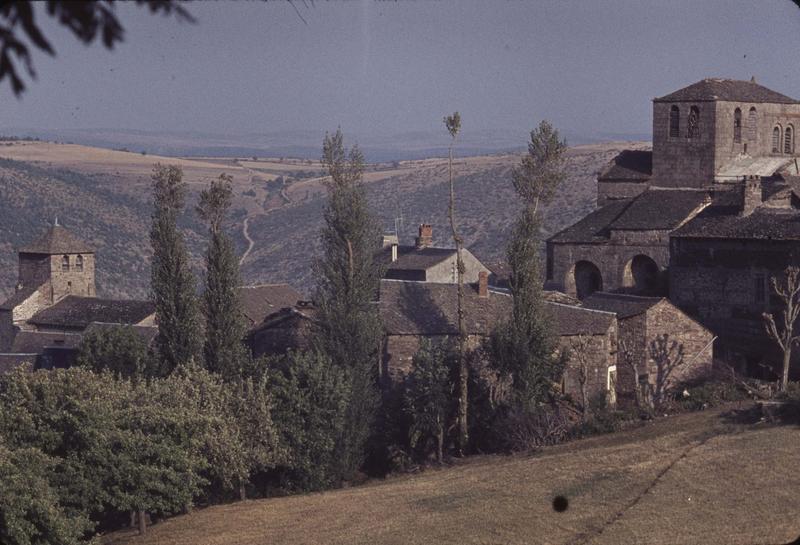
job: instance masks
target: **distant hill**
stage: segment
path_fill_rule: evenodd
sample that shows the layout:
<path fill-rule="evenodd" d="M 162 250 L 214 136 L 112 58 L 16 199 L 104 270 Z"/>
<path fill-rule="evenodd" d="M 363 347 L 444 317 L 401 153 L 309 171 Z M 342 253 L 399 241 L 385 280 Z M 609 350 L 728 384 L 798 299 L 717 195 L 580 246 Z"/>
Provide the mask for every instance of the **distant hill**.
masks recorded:
<path fill-rule="evenodd" d="M 311 265 L 319 249 L 318 238 L 326 196 L 319 161 L 257 158 L 176 158 L 47 142 L 0 142 L 0 295 L 9 295 L 16 281 L 16 248 L 36 238 L 54 218 L 96 247 L 98 252 L 98 295 L 114 297 L 143 297 L 148 293 L 149 263 L 150 173 L 155 162 L 181 164 L 189 184 L 188 209 L 181 221 L 198 272 L 201 266 L 204 241 L 203 227 L 193 212 L 198 192 L 223 171 L 234 176 L 235 200 L 230 230 L 243 254 L 250 246 L 242 231 L 245 218 L 253 244 L 242 265 L 243 281 L 250 283 L 287 281 L 310 294 L 313 284 Z M 433 224 L 435 244 L 450 245 L 446 220 L 447 161 L 444 157 L 370 164 L 366 177 L 370 202 L 387 231 L 399 225 L 401 242 L 411 243 L 420 222 Z M 502 260 L 508 232 L 519 205 L 509 179 L 510 170 L 519 160 L 519 154 L 505 154 L 459 158 L 456 162 L 457 222 L 468 247 L 488 263 Z M 593 208 L 596 188 L 595 173 L 619 150 L 644 144 L 615 143 L 578 146 L 568 150 L 569 177 L 546 212 L 545 230 L 547 235 L 569 225 Z"/>

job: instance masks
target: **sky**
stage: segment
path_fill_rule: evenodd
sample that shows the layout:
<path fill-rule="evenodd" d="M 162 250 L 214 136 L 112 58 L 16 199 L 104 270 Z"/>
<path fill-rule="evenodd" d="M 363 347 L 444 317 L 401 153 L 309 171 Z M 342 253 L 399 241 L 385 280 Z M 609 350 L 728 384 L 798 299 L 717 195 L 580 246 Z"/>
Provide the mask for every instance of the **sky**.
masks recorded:
<path fill-rule="evenodd" d="M 503 0 L 299 1 L 188 3 L 186 7 L 198 21 L 191 25 L 126 4 L 116 8 L 126 32 L 124 42 L 110 52 L 98 44 L 87 47 L 47 19 L 41 6 L 37 15 L 58 53 L 54 58 L 37 51 L 33 58 L 38 74 L 20 100 L 14 97 L 6 81 L 0 87 L 0 128 L 77 129 L 108 128 L 163 132 L 194 131 L 217 134 L 263 133 L 343 128 L 344 134 L 375 135 L 444 131 L 441 117 L 458 109 L 465 133 L 498 130 L 524 133 L 546 118 L 565 133 L 586 135 L 651 133 L 651 100 L 706 77 L 750 78 L 787 95 L 800 99 L 800 10 L 790 0 L 651 0 L 537 1 Z"/>

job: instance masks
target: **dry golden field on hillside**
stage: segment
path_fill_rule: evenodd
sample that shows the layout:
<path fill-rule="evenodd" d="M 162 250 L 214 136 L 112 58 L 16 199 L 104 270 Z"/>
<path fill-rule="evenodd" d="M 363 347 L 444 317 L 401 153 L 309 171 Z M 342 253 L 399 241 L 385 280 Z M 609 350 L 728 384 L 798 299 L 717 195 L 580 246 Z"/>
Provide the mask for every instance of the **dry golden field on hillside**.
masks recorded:
<path fill-rule="evenodd" d="M 526 545 L 545 544 L 740 545 L 789 543 L 800 535 L 800 430 L 795 426 L 748 425 L 731 423 L 717 410 L 671 417 L 641 428 L 554 447 L 534 456 L 482 457 L 462 462 L 459 466 L 337 491 L 216 506 L 154 525 L 143 538 L 125 532 L 105 537 L 106 545 L 179 545 L 342 544 L 398 545 L 425 544 Z M 571 501 L 565 513 L 554 513 L 550 501 L 561 493 Z"/>

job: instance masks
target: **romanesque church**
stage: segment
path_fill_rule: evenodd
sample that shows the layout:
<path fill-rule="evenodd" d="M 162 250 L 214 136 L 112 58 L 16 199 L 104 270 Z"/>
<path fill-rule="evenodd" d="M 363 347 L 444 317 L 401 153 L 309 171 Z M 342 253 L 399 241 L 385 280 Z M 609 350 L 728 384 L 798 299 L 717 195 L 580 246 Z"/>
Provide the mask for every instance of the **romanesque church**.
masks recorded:
<path fill-rule="evenodd" d="M 800 102 L 749 80 L 705 79 L 653 101 L 653 151 L 628 150 L 618 154 L 597 177 L 597 210 L 547 240 L 547 285 L 584 300 L 594 292 L 613 292 L 644 295 L 664 295 L 715 334 L 715 354 L 747 371 L 770 379 L 768 367 L 775 350 L 765 333 L 762 314 L 777 305 L 768 281 L 790 265 L 800 265 L 800 171 L 796 132 L 800 126 Z"/>

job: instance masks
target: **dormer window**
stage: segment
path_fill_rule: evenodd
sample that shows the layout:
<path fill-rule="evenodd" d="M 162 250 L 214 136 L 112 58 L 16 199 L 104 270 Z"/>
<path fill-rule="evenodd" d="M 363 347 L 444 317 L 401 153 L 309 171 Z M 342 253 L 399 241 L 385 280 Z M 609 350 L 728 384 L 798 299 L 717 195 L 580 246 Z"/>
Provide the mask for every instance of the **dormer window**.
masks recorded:
<path fill-rule="evenodd" d="M 82 272 L 84 268 L 84 263 L 83 256 L 79 254 L 76 258 L 76 262 L 75 266 L 77 271 Z"/>
<path fill-rule="evenodd" d="M 787 126 L 784 132 L 784 154 L 794 154 L 793 126 Z"/>
<path fill-rule="evenodd" d="M 669 125 L 669 137 L 674 138 L 679 137 L 680 133 L 680 112 L 678 106 L 673 105 L 670 110 Z"/>
<path fill-rule="evenodd" d="M 735 143 L 741 143 L 742 116 L 741 108 L 736 108 L 734 112 L 734 118 L 733 135 Z"/>
<path fill-rule="evenodd" d="M 62 258 L 61 263 L 61 268 L 63 272 L 68 272 L 70 269 L 70 260 L 68 255 L 64 255 Z"/>
<path fill-rule="evenodd" d="M 687 138 L 695 138 L 699 137 L 699 120 L 700 114 L 698 106 L 692 106 L 688 117 L 687 128 Z"/>
<path fill-rule="evenodd" d="M 773 130 L 772 139 L 772 153 L 780 153 L 781 139 L 781 130 L 779 126 L 775 126 Z"/>

